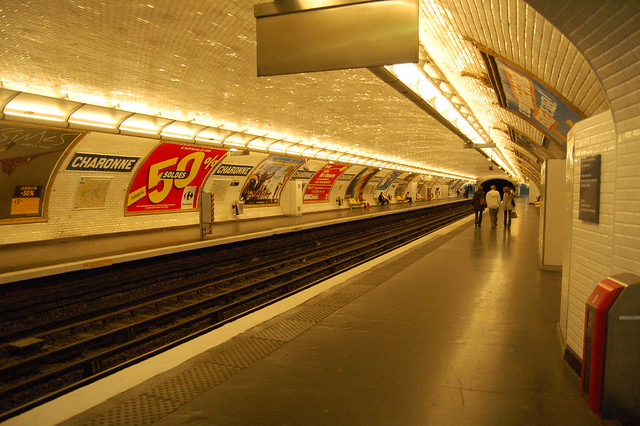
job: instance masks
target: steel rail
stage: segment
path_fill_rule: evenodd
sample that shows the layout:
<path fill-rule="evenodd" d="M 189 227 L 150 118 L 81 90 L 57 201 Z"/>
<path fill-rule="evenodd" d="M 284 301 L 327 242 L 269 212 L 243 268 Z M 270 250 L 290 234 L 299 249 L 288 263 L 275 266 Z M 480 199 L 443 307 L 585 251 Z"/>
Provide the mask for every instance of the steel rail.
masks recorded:
<path fill-rule="evenodd" d="M 314 262 L 308 262 L 258 282 L 242 286 L 216 295 L 206 300 L 196 302 L 177 308 L 170 313 L 141 320 L 93 338 L 77 342 L 47 354 L 37 355 L 23 362 L 0 369 L 8 377 L 21 371 L 29 371 L 47 364 L 75 357 L 81 357 L 69 364 L 49 369 L 5 388 L 0 393 L 1 399 L 9 399 L 23 391 L 53 380 L 82 371 L 82 376 L 76 383 L 85 383 L 103 376 L 105 371 L 119 367 L 110 364 L 109 358 L 116 357 L 123 352 L 149 344 L 179 330 L 188 330 L 193 334 L 201 333 L 189 329 L 197 323 L 204 329 L 217 326 L 240 314 L 234 311 L 252 311 L 256 304 L 262 306 L 307 287 L 318 280 L 318 276 L 332 275 L 387 252 L 470 213 L 469 208 L 459 208 L 455 213 L 410 225 L 404 220 L 389 226 L 378 236 L 368 236 L 362 245 L 353 244 L 354 238 L 344 243 L 327 244 L 316 251 L 324 254 L 341 246 L 349 246 L 350 250 L 337 256 L 319 255 Z M 62 389 L 0 414 L 0 420 L 8 418 L 45 400 L 51 399 L 66 390 Z M 167 324 L 163 329 L 144 335 L 145 331 L 158 326 L 162 323 Z M 96 348 L 95 354 L 85 355 L 90 347 Z M 389 230 L 403 229 L 403 236 Z M 271 265 L 282 265 L 285 261 L 273 261 Z M 109 340 L 114 347 L 103 349 Z M 311 254 L 310 250 L 304 253 L 307 257 Z M 155 353 L 155 349 L 150 349 L 148 353 Z M 257 286 L 261 290 L 253 291 Z M 287 256 L 291 259 L 297 256 Z"/>

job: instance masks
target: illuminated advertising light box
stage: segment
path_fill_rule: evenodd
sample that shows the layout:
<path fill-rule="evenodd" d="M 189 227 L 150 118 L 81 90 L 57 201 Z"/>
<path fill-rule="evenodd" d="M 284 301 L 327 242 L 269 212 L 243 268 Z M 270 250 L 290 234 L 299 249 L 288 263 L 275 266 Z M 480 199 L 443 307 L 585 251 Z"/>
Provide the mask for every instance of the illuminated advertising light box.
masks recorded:
<path fill-rule="evenodd" d="M 313 176 L 306 188 L 303 199 L 305 203 L 328 202 L 331 190 L 331 189 L 342 173 L 347 170 L 350 166 L 337 164 L 327 164 Z"/>
<path fill-rule="evenodd" d="M 345 193 L 345 198 L 350 199 L 350 198 L 358 200 L 361 200 L 364 189 L 367 184 L 372 177 L 378 172 L 378 168 L 365 168 L 351 181 Z"/>
<path fill-rule="evenodd" d="M 554 90 L 514 65 L 490 52 L 485 48 L 479 47 L 490 71 L 490 77 L 501 106 L 510 110 L 528 121 L 554 141 L 564 154 L 566 148 L 567 134 L 574 124 L 584 118 L 584 114 Z M 564 156 L 555 155 L 556 159 Z"/>
<path fill-rule="evenodd" d="M 244 203 L 245 207 L 249 207 L 253 205 L 268 206 L 272 206 L 279 205 L 281 192 L 286 182 L 291 176 L 304 162 L 304 160 L 277 156 L 271 156 L 258 165 L 249 176 L 241 192 L 241 199 Z"/>
<path fill-rule="evenodd" d="M 353 68 L 381 66 L 402 63 L 417 63 L 419 59 L 418 14 L 418 0 L 279 0 L 275 2 L 255 5 L 257 52 L 257 76 L 265 76 Z"/>
<path fill-rule="evenodd" d="M 228 151 L 195 145 L 185 145 L 169 143 L 162 143 L 149 155 L 137 172 L 129 188 L 126 209 L 126 213 L 149 213 L 196 210 L 199 192 L 201 186 L 205 178 L 216 164 Z"/>
<path fill-rule="evenodd" d="M 46 200 L 51 182 L 67 149 L 73 146 L 85 133 L 67 129 L 59 129 L 4 122 L 0 126 L 0 222 L 5 221 L 13 222 L 45 220 L 45 214 Z"/>
<path fill-rule="evenodd" d="M 391 185 L 396 178 L 402 174 L 402 172 L 395 171 L 388 174 L 375 189 L 375 191 L 386 191 Z"/>
<path fill-rule="evenodd" d="M 509 128 L 509 134 L 512 141 L 519 146 L 525 149 L 529 153 L 535 157 L 538 161 L 542 162 L 547 159 L 552 158 L 542 147 L 536 144 L 530 140 L 525 136 L 519 132 L 510 127 Z"/>

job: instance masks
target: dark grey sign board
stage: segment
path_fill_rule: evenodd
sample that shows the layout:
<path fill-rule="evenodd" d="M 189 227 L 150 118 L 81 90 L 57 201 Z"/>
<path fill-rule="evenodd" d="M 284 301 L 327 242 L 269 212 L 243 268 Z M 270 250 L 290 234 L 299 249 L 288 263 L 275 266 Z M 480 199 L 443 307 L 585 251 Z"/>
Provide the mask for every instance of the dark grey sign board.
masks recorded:
<path fill-rule="evenodd" d="M 580 185 L 579 208 L 579 219 L 583 221 L 594 223 L 599 223 L 600 188 L 601 172 L 601 154 L 581 158 L 580 173 Z"/>

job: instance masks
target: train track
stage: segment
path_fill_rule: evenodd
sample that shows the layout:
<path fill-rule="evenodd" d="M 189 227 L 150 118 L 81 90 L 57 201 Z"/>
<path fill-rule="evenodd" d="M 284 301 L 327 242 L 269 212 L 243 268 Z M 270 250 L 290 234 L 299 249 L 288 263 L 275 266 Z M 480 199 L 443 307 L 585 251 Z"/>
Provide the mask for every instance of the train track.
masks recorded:
<path fill-rule="evenodd" d="M 0 421 L 6 419 L 177 345 L 346 270 L 397 248 L 470 214 L 469 203 L 452 203 L 355 222 L 261 239 L 222 248 L 203 249 L 168 258 L 160 258 L 133 263 L 125 269 L 121 266 L 104 271 L 102 281 L 75 272 L 52 280 L 25 283 L 26 295 L 12 294 L 8 299 L 14 308 L 3 309 L 3 320 L 10 324 L 0 335 Z M 42 298 L 34 297 L 39 282 L 47 285 Z M 19 345 L 29 339 L 30 345 Z"/>

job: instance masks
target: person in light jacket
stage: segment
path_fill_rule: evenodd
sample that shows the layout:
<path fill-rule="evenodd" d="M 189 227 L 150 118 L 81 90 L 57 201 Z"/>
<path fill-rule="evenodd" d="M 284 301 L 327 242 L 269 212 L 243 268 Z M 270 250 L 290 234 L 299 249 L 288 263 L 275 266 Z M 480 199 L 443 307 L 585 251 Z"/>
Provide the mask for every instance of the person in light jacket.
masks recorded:
<path fill-rule="evenodd" d="M 497 221 L 498 211 L 500 206 L 501 198 L 500 193 L 496 189 L 496 185 L 491 185 L 491 190 L 487 192 L 485 199 L 486 199 L 487 207 L 489 210 L 490 215 L 491 227 L 493 229 L 497 228 Z"/>
<path fill-rule="evenodd" d="M 504 224 L 505 228 L 509 229 L 511 225 L 511 213 L 515 205 L 514 196 L 509 186 L 503 188 L 503 203 Z"/>

